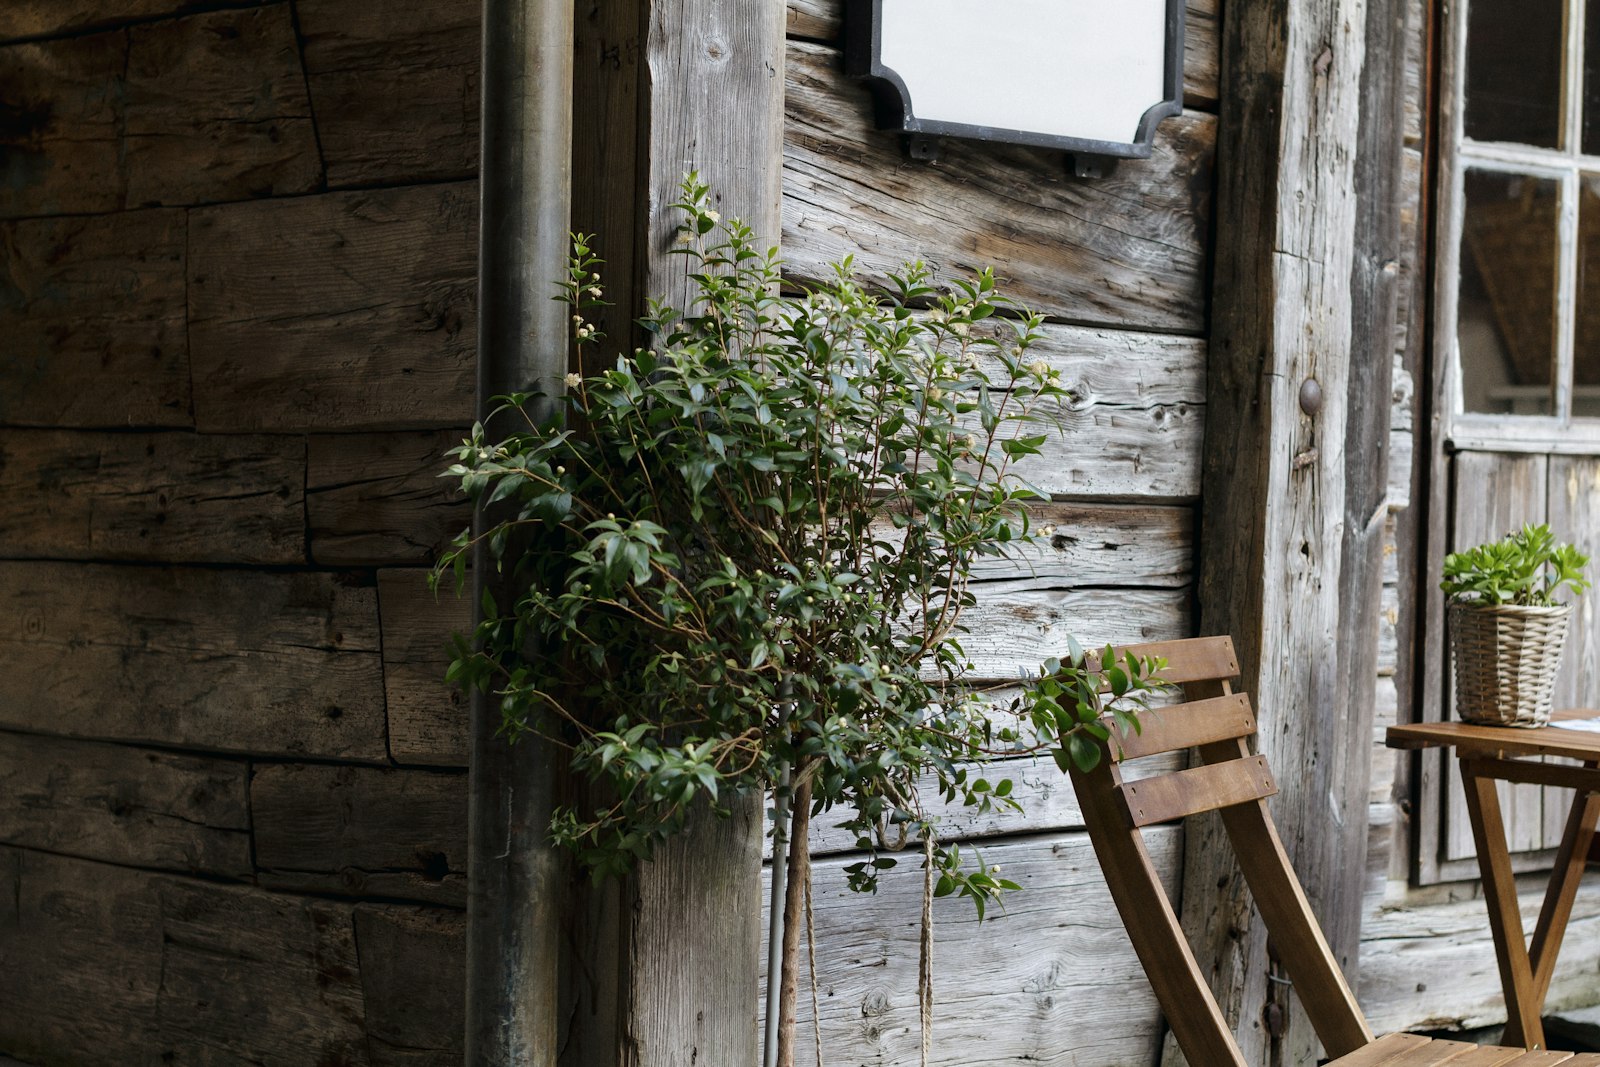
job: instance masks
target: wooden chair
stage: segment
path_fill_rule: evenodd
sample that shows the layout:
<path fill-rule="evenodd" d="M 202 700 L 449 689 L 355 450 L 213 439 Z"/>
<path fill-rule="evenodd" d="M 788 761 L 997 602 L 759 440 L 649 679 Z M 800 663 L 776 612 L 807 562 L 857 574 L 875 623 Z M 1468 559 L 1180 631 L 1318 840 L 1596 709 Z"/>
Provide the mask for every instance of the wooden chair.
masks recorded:
<path fill-rule="evenodd" d="M 1186 702 L 1141 715 L 1142 732 L 1114 739 L 1096 770 L 1071 774 L 1095 850 L 1128 933 L 1171 1028 L 1192 1067 L 1248 1067 L 1191 950 L 1143 841 L 1142 827 L 1218 810 L 1268 931 L 1334 1067 L 1433 1067 L 1524 1067 L 1557 1063 L 1572 1067 L 1600 1067 L 1600 1055 L 1485 1047 L 1403 1033 L 1375 1039 L 1330 949 L 1285 854 L 1264 799 L 1278 791 L 1265 758 L 1251 753 L 1247 741 L 1257 730 L 1249 698 L 1231 690 L 1239 669 L 1231 640 L 1225 636 L 1127 647 L 1137 656 L 1163 656 L 1169 664 L 1161 676 L 1183 686 Z M 1125 783 L 1119 766 L 1135 759 L 1192 748 L 1199 750 L 1200 762 L 1190 768 Z"/>

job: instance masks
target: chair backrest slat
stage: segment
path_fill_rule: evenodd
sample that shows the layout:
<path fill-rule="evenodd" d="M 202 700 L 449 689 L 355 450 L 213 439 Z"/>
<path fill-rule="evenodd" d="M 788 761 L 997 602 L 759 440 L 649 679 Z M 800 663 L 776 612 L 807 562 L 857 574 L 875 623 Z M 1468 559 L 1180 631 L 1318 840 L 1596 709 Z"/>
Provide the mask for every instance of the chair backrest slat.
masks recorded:
<path fill-rule="evenodd" d="M 1132 825 L 1142 827 L 1259 800 L 1278 792 L 1265 757 L 1254 756 L 1216 764 L 1206 764 L 1125 784 L 1120 787 Z"/>
<path fill-rule="evenodd" d="M 1119 733 L 1109 747 L 1115 759 L 1125 761 L 1162 753 L 1188 749 L 1220 741 L 1248 737 L 1256 732 L 1256 722 L 1248 697 L 1242 693 L 1227 696 L 1194 701 L 1174 706 L 1153 708 L 1138 715 L 1140 729 L 1125 734 Z"/>
<path fill-rule="evenodd" d="M 1244 874 L 1281 959 L 1329 1056 L 1343 1056 L 1372 1042 L 1372 1034 L 1310 908 L 1304 892 L 1285 855 L 1264 798 L 1277 790 L 1265 758 L 1251 753 L 1247 742 L 1256 727 L 1247 696 L 1232 694 L 1228 681 L 1238 674 L 1237 658 L 1227 637 L 1127 646 L 1136 656 L 1162 656 L 1169 664 L 1161 677 L 1184 686 L 1191 702 L 1141 714 L 1145 732 L 1109 742 L 1105 758 L 1092 771 L 1070 770 L 1089 834 L 1128 932 L 1176 1038 L 1190 1064 L 1243 1065 L 1237 1046 L 1185 937 L 1143 841 L 1142 826 L 1204 811 L 1219 810 Z M 1127 759 L 1194 746 L 1202 762 L 1186 770 L 1125 783 L 1116 756 Z"/>
<path fill-rule="evenodd" d="M 1231 637 L 1223 636 L 1137 644 L 1122 646 L 1113 650 L 1120 656 L 1131 651 L 1136 657 L 1159 657 L 1167 661 L 1167 667 L 1160 673 L 1163 679 L 1174 684 L 1187 685 L 1194 682 L 1231 679 L 1238 676 L 1240 670 Z"/>

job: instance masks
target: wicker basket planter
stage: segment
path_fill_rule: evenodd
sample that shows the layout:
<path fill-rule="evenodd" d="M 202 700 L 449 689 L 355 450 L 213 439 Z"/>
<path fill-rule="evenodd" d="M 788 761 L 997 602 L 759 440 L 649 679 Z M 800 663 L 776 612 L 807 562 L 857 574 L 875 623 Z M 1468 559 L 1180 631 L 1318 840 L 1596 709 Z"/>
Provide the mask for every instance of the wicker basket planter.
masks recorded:
<path fill-rule="evenodd" d="M 1524 727 L 1544 726 L 1552 713 L 1552 694 L 1566 636 L 1570 604 L 1548 607 L 1509 605 L 1487 606 L 1451 604 L 1448 611 L 1454 666 L 1456 716 L 1463 722 Z"/>

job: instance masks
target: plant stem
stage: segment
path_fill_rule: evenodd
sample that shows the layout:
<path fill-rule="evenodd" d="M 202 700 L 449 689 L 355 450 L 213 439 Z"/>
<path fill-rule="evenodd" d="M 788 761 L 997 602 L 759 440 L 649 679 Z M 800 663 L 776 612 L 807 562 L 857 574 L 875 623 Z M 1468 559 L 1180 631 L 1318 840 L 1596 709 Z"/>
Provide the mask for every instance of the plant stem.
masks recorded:
<path fill-rule="evenodd" d="M 786 969 L 783 951 L 787 938 L 783 923 L 784 911 L 778 907 L 779 899 L 787 901 L 787 877 L 788 829 L 790 805 L 790 767 L 784 762 L 780 774 L 780 779 L 774 795 L 774 826 L 769 917 L 765 1039 L 763 1057 L 763 1067 L 775 1067 L 779 1030 L 779 1015 L 778 1004 L 781 994 L 782 976 Z"/>
<path fill-rule="evenodd" d="M 808 836 L 812 775 L 802 772 L 799 776 L 791 808 L 789 851 L 789 877 L 784 903 L 783 955 L 780 999 L 777 1067 L 794 1067 L 795 1045 L 795 1017 L 798 981 L 797 962 L 800 935 L 804 921 L 805 895 L 810 886 L 811 872 Z"/>

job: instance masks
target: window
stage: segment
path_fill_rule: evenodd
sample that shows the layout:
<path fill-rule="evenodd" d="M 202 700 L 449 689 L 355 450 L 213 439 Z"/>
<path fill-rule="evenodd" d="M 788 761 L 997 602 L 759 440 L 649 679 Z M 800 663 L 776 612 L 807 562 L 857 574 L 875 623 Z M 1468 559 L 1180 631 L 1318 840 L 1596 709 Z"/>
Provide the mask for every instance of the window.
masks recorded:
<path fill-rule="evenodd" d="M 1456 448 L 1529 452 L 1600 452 L 1600 0 L 1467 0 L 1455 8 L 1444 86 L 1446 180 L 1442 187 L 1441 327 L 1453 320 L 1456 358 L 1443 410 L 1450 414 L 1448 435 Z"/>

